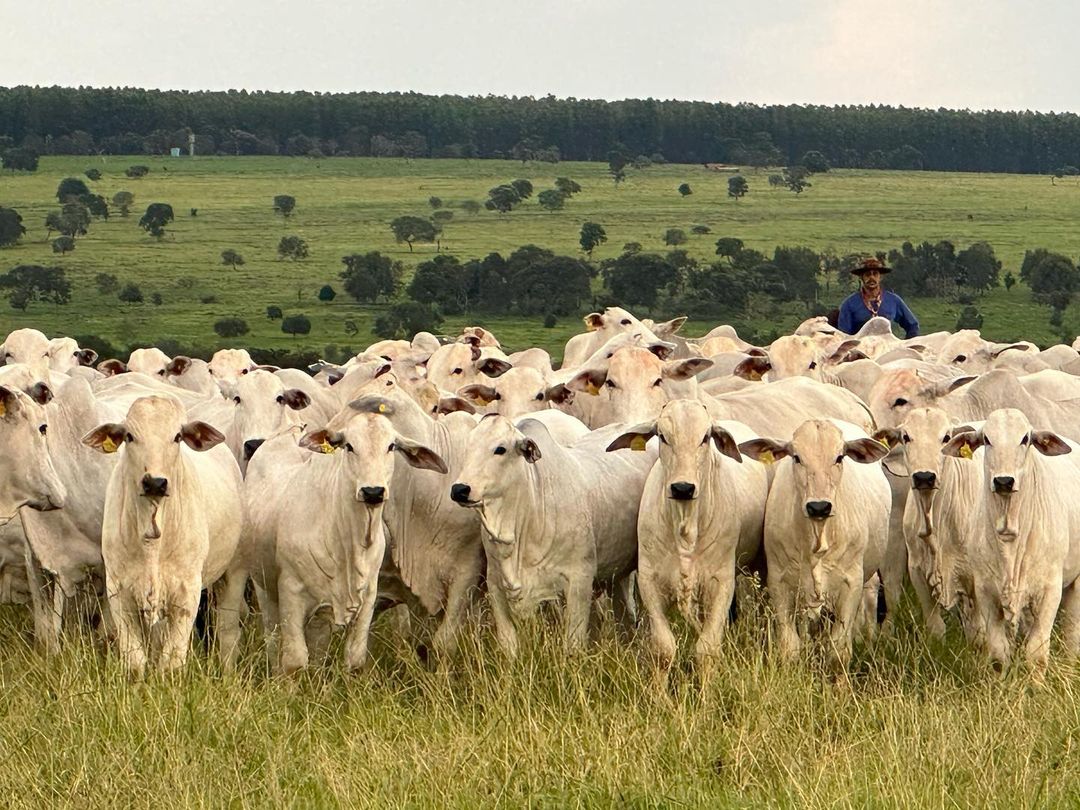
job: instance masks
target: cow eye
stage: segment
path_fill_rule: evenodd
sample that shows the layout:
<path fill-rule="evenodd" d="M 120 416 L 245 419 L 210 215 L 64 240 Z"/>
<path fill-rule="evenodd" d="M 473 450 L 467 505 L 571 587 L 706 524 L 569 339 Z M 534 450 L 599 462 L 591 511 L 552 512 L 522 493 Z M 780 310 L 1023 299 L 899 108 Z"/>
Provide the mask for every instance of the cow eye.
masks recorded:
<path fill-rule="evenodd" d="M 617 387 L 615 383 L 611 380 L 609 379 L 605 381 L 605 386 L 609 388 L 613 389 Z"/>
<path fill-rule="evenodd" d="M 463 373 L 461 368 L 454 368 L 451 373 L 454 374 L 459 374 Z"/>
<path fill-rule="evenodd" d="M 835 460 L 836 465 L 837 464 L 841 464 L 842 463 L 844 459 L 844 455 L 840 453 Z"/>
<path fill-rule="evenodd" d="M 621 325 L 627 326 L 631 325 L 631 321 L 628 319 L 622 319 L 620 322 Z"/>
<path fill-rule="evenodd" d="M 952 362 L 957 363 L 964 363 L 967 359 L 966 355 L 960 354 L 953 358 Z"/>
<path fill-rule="evenodd" d="M 910 403 L 907 399 L 901 397 L 896 399 L 893 404 L 893 407 L 902 407 Z"/>
<path fill-rule="evenodd" d="M 901 442 L 905 444 L 910 443 L 911 439 L 909 434 L 905 433 L 903 433 L 901 437 Z"/>
<path fill-rule="evenodd" d="M 942 440 L 942 444 L 944 444 L 948 443 L 950 439 L 950 434 L 946 433 Z"/>
<path fill-rule="evenodd" d="M 387 453 L 391 452 L 395 450 L 395 445 L 396 444 L 392 443 L 388 446 Z"/>
<path fill-rule="evenodd" d="M 657 432 L 657 436 L 661 444 L 668 445 L 670 444 L 664 435 Z"/>
<path fill-rule="evenodd" d="M 810 370 L 816 369 L 817 365 L 816 361 L 810 361 L 808 368 Z"/>
<path fill-rule="evenodd" d="M 543 401 L 545 396 L 544 392 L 540 392 L 533 398 L 537 401 Z"/>
<path fill-rule="evenodd" d="M 241 398 L 238 396 L 234 396 L 233 399 L 234 403 L 238 405 L 241 403 Z"/>
<path fill-rule="evenodd" d="M 1026 435 L 1021 439 L 1020 444 L 1021 446 L 1025 446 L 1029 443 L 1029 437 L 1030 436 Z"/>
<path fill-rule="evenodd" d="M 796 453 L 791 456 L 793 463 L 797 464 L 801 464 L 802 463 L 800 458 Z"/>
<path fill-rule="evenodd" d="M 134 443 L 135 439 L 131 433 L 127 432 L 125 435 L 125 441 L 129 443 Z"/>
<path fill-rule="evenodd" d="M 279 404 L 284 404 L 285 400 L 283 395 L 278 395 L 276 398 L 276 402 Z"/>
<path fill-rule="evenodd" d="M 213 369 L 208 367 L 208 373 L 212 376 L 214 376 L 214 371 Z"/>
<path fill-rule="evenodd" d="M 500 445 L 496 447 L 493 451 L 494 455 L 504 455 L 507 451 L 505 447 Z"/>
<path fill-rule="evenodd" d="M 353 452 L 352 445 L 347 442 L 345 442 L 345 451 L 349 453 Z"/>
<path fill-rule="evenodd" d="M 165 376 L 166 372 L 164 369 L 162 369 L 157 372 L 158 377 L 159 376 Z"/>
<path fill-rule="evenodd" d="M 182 435 L 179 431 L 174 437 L 173 441 L 175 442 L 173 443 L 179 443 L 182 439 Z"/>
<path fill-rule="evenodd" d="M 249 373 L 249 369 L 244 369 L 241 371 L 241 375 L 246 375 Z"/>
<path fill-rule="evenodd" d="M 653 387 L 661 386 L 662 384 L 662 378 L 658 378 L 653 382 Z"/>
<path fill-rule="evenodd" d="M 984 441 L 983 439 L 984 445 L 988 447 L 992 445 L 989 439 L 984 436 Z"/>
<path fill-rule="evenodd" d="M 45 436 L 47 433 L 47 424 L 43 424 L 39 426 L 39 431 L 41 435 Z"/>

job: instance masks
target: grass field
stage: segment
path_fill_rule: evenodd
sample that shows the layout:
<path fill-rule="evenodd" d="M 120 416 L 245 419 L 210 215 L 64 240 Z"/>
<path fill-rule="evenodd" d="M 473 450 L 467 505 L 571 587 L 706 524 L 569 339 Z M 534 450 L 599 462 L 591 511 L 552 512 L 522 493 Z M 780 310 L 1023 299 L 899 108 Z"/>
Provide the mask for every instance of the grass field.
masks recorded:
<path fill-rule="evenodd" d="M 605 225 L 609 241 L 596 252 L 597 260 L 616 255 L 626 241 L 639 241 L 649 250 L 663 250 L 662 235 L 669 227 L 710 226 L 712 234 L 692 237 L 687 249 L 704 260 L 713 256 L 715 238 L 730 234 L 767 253 L 777 244 L 866 252 L 897 247 L 904 241 L 949 239 L 959 246 L 987 239 L 1014 274 L 1026 248 L 1044 247 L 1073 256 L 1080 254 L 1080 187 L 1072 179 L 1053 185 L 1042 176 L 840 171 L 814 177 L 813 187 L 800 196 L 767 185 L 767 171 L 749 172 L 750 194 L 736 204 L 726 196 L 728 175 L 691 165 L 667 165 L 631 172 L 628 181 L 616 189 L 602 163 L 522 164 L 510 161 L 268 158 L 56 158 L 44 158 L 37 174 L 0 175 L 0 203 L 21 211 L 28 233 L 19 245 L 0 252 L 0 271 L 20 263 L 54 263 L 66 267 L 76 286 L 72 303 L 60 308 L 37 304 L 24 313 L 0 309 L 0 328 L 35 325 L 51 333 L 98 334 L 122 345 L 169 338 L 204 347 L 224 344 L 211 330 L 217 318 L 244 317 L 253 331 L 238 343 L 263 346 L 367 345 L 375 309 L 356 305 L 342 293 L 337 276 L 346 253 L 380 249 L 412 266 L 436 253 L 433 245 L 396 245 L 387 223 L 401 214 L 430 214 L 427 198 L 438 195 L 449 206 L 469 199 L 482 201 L 491 186 L 519 177 L 531 179 L 538 194 L 558 176 L 573 177 L 585 188 L 559 212 L 544 212 L 533 198 L 507 216 L 484 211 L 472 216 L 455 207 L 443 247 L 465 260 L 531 243 L 575 255 L 581 222 L 592 220 Z M 119 189 L 136 194 L 132 216 L 94 223 L 72 255 L 53 255 L 43 225 L 60 180 L 94 167 L 103 172 L 102 180 L 87 185 L 108 199 Z M 1047 323 L 1048 309 L 1032 305 L 1025 289 L 999 288 L 980 301 L 986 335 L 1003 340 L 1025 337 L 1047 345 L 1057 339 Z M 450 318 L 446 330 L 482 320 L 514 348 L 535 344 L 556 352 L 581 323 L 572 317 L 547 330 L 534 318 Z M 147 297 L 160 292 L 164 305 L 127 305 L 97 292 L 92 278 L 103 271 L 139 283 Z M 161 243 L 146 235 L 136 224 L 147 203 L 170 202 L 178 217 Z M 311 335 L 294 340 L 264 317 L 271 303 L 313 319 Z M 913 301 L 925 329 L 954 328 L 959 307 L 945 301 Z M 300 234 L 311 246 L 311 258 L 295 264 L 277 259 L 276 244 L 284 234 Z M 296 196 L 297 210 L 287 222 L 271 210 L 275 194 Z M 784 329 L 795 325 L 805 313 L 790 310 L 756 326 Z M 228 247 L 240 251 L 247 263 L 236 271 L 220 265 L 220 253 Z M 124 169 L 135 162 L 151 166 L 151 174 L 137 181 L 124 177 Z M 316 292 L 328 282 L 341 293 L 333 303 L 318 302 Z M 342 326 L 349 317 L 357 320 L 361 334 L 349 339 Z M 682 199 L 675 187 L 689 181 L 695 193 Z M 1066 314 L 1066 328 L 1080 323 L 1080 311 Z M 702 332 L 714 324 L 689 324 L 688 334 Z"/>
<path fill-rule="evenodd" d="M 675 673 L 668 691 L 655 688 L 639 657 L 640 647 L 618 644 L 607 631 L 589 653 L 567 660 L 552 629 L 540 628 L 515 663 L 502 658 L 486 633 L 469 636 L 462 664 L 451 670 L 429 672 L 393 645 L 386 622 L 376 622 L 375 667 L 364 675 L 348 675 L 336 664 L 290 680 L 267 678 L 254 642 L 238 675 L 223 675 L 201 655 L 179 678 L 131 684 L 122 676 L 115 655 L 103 657 L 88 640 L 71 641 L 58 659 L 46 661 L 28 649 L 26 618 L 9 609 L 0 615 L 0 691 L 2 702 L 0 793 L 6 806 L 157 806 L 518 807 L 1075 807 L 1080 788 L 1078 665 L 1053 660 L 1045 686 L 1033 687 L 1022 669 L 1000 679 L 964 648 L 958 631 L 942 643 L 928 642 L 905 620 L 895 634 L 857 652 L 850 685 L 832 685 L 810 666 L 780 667 L 762 653 L 767 625 L 750 617 L 738 622 L 727 638 L 722 667 L 704 687 L 687 671 Z"/>

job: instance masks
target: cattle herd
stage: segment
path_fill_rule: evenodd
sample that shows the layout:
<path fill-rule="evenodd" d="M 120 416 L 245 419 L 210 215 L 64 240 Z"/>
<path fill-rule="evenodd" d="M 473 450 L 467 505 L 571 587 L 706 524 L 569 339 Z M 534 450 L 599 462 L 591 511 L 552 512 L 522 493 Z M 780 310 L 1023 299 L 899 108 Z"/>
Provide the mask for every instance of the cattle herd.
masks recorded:
<path fill-rule="evenodd" d="M 507 354 L 489 331 L 473 326 L 448 343 L 428 334 L 374 344 L 345 364 L 303 371 L 256 366 L 245 349 L 219 350 L 209 362 L 139 348 L 127 360 L 103 359 L 72 341 L 24 328 L 8 334 L 0 348 L 0 441 L 8 460 L 0 474 L 0 598 L 30 604 L 36 643 L 46 654 L 58 650 L 64 626 L 93 614 L 132 675 L 184 665 L 203 590 L 210 593 L 217 650 L 226 667 L 234 664 L 251 584 L 272 669 L 292 673 L 323 652 L 331 629 L 343 626 L 345 666 L 364 665 L 374 611 L 401 604 L 433 633 L 425 642 L 440 658 L 453 655 L 479 600 L 487 600 L 497 641 L 508 654 L 517 651 L 520 623 L 547 602 L 561 603 L 560 627 L 568 650 L 586 647 L 597 595 L 605 591 L 620 626 L 644 625 L 648 656 L 662 676 L 677 655 L 671 617 L 680 613 L 692 632 L 697 666 L 715 665 L 742 572 L 761 575 L 775 618 L 775 655 L 792 659 L 810 641 L 842 672 L 857 633 L 873 633 L 883 604 L 886 623 L 909 579 L 929 634 L 940 636 L 951 613 L 968 641 L 1000 668 L 1012 661 L 1014 644 L 1037 673 L 1047 666 L 1052 628 L 1059 613 L 1065 651 L 1080 652 L 1080 356 L 1075 345 L 993 344 L 971 330 L 898 340 L 881 318 L 849 336 L 814 318 L 766 347 L 751 346 L 725 325 L 691 340 L 677 334 L 685 319 L 653 324 L 615 307 L 585 317 L 587 331 L 569 340 L 559 370 L 540 348 Z"/>

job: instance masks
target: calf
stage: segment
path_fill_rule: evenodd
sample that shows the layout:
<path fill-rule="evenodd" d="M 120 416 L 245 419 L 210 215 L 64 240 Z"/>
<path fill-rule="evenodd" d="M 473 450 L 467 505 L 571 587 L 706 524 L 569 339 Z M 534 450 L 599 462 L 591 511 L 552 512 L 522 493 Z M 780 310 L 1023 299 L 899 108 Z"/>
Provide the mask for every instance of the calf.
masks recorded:
<path fill-rule="evenodd" d="M 769 574 L 768 587 L 777 616 L 779 652 L 784 659 L 794 658 L 800 649 L 797 614 L 808 613 L 813 617 L 832 616 L 830 657 L 838 669 L 845 669 L 850 659 L 854 632 L 866 584 L 878 573 L 885 550 L 891 500 L 890 488 L 878 461 L 888 453 L 887 448 L 853 425 L 813 419 L 796 429 L 790 441 L 783 443 L 761 437 L 738 445 L 743 454 L 768 463 L 781 458 L 766 505 L 764 539 Z"/>
<path fill-rule="evenodd" d="M 204 422 L 185 422 L 185 410 L 178 400 L 161 395 L 139 398 L 131 406 L 123 423 L 104 424 L 84 436 L 83 443 L 104 453 L 120 452 L 106 491 L 102 538 L 107 594 L 117 630 L 117 639 L 123 662 L 132 675 L 142 675 L 148 660 L 156 655 L 158 668 L 168 671 L 185 663 L 201 590 L 221 580 L 233 560 L 243 522 L 240 469 L 226 447 L 216 448 L 225 437 Z M 218 639 L 223 660 L 230 663 L 238 639 L 244 577 L 228 577 L 218 601 Z M 159 646 L 156 625 L 162 624 Z"/>
<path fill-rule="evenodd" d="M 646 482 L 638 517 L 638 586 L 650 623 L 652 649 L 662 672 L 666 672 L 675 656 L 675 640 L 666 615 L 673 605 L 698 632 L 695 654 L 700 667 L 707 668 L 719 649 L 734 591 L 736 566 L 749 564 L 761 545 L 767 490 L 766 469 L 759 463 L 742 458 L 736 442 L 752 438 L 749 430 L 738 423 L 715 423 L 703 404 L 692 400 L 673 400 L 664 406 L 657 419 L 629 429 L 608 446 L 608 451 L 627 448 L 643 450 L 648 439 L 659 437 L 659 460 L 654 464 Z"/>

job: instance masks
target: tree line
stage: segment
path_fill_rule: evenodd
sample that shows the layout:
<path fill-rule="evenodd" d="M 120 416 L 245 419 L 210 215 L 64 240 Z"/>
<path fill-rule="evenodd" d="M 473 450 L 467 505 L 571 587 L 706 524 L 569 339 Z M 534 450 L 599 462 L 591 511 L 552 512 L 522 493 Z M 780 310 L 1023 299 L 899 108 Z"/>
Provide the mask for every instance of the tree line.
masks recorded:
<path fill-rule="evenodd" d="M 1064 113 L 911 109 L 885 106 L 756 105 L 643 99 L 615 101 L 548 97 L 435 96 L 416 93 L 204 92 L 18 86 L 0 89 L 0 152 L 7 168 L 24 168 L 40 154 L 167 154 L 170 148 L 187 149 L 189 134 L 196 134 L 196 150 L 200 154 L 499 158 L 543 161 L 608 160 L 611 153 L 683 163 L 722 162 L 755 166 L 795 165 L 808 151 L 820 152 L 833 167 L 1070 174 L 1064 170 L 1080 164 L 1080 116 Z"/>

